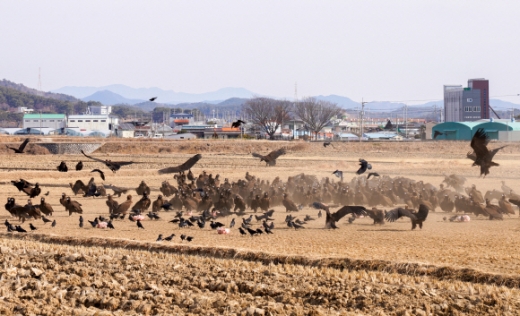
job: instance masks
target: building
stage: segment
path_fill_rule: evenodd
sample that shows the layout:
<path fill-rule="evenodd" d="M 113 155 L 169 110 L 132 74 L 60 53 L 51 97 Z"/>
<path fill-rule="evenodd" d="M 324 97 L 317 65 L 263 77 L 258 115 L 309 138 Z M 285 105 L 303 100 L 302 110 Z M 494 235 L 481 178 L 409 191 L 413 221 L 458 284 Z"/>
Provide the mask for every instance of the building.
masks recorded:
<path fill-rule="evenodd" d="M 461 85 L 444 85 L 444 112 L 445 122 L 477 121 L 477 120 L 489 118 L 489 81 L 480 77 L 479 79 L 468 79 L 468 87 L 465 88 Z"/>
<path fill-rule="evenodd" d="M 31 128 L 43 128 L 60 129 L 66 127 L 67 119 L 65 114 L 49 114 L 34 113 L 30 114 L 24 114 L 23 119 L 23 125 L 24 129 Z"/>
<path fill-rule="evenodd" d="M 435 125 L 432 129 L 432 139 L 436 132 L 443 133 L 434 138 L 437 140 L 463 140 L 470 141 L 479 128 L 483 128 L 491 140 L 492 139 L 500 139 L 499 135 L 502 134 L 502 139 L 507 138 L 508 137 L 506 132 L 511 132 L 520 131 L 520 123 L 506 119 L 500 120 L 491 119 L 487 120 L 482 120 L 470 122 L 446 122 Z"/>
<path fill-rule="evenodd" d="M 95 131 L 106 131 L 113 130 L 118 123 L 118 118 L 114 116 L 106 115 L 69 115 L 67 119 L 67 127 L 72 128 L 78 128 L 82 131 L 88 131 L 86 130 Z"/>
<path fill-rule="evenodd" d="M 112 108 L 111 106 L 101 105 L 93 105 L 89 107 L 89 113 L 87 114 L 96 115 L 107 115 L 111 114 L 112 110 Z"/>

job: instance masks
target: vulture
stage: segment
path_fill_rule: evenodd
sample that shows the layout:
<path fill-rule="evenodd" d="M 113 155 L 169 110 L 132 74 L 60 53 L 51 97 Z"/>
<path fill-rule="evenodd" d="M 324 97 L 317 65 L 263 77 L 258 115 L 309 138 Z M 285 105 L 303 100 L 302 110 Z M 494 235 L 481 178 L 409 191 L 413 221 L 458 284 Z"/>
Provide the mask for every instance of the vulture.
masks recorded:
<path fill-rule="evenodd" d="M 165 168 L 163 169 L 158 170 L 159 174 L 164 174 L 181 172 L 186 171 L 190 169 L 202 158 L 202 154 L 196 154 L 196 155 L 192 157 L 182 164 L 178 166 Z"/>
<path fill-rule="evenodd" d="M 438 136 L 443 135 L 445 134 L 442 132 L 440 132 L 436 130 L 435 132 L 434 130 L 434 135 L 433 139 L 436 139 Z"/>
<path fill-rule="evenodd" d="M 20 191 L 23 191 L 24 188 L 27 188 L 31 186 L 32 184 L 27 181 L 23 179 L 20 179 L 20 181 L 12 180 L 11 179 L 11 183 Z"/>
<path fill-rule="evenodd" d="M 127 161 L 118 161 L 104 160 L 96 158 L 93 157 L 85 154 L 83 150 L 81 150 L 81 153 L 88 158 L 92 160 L 100 162 L 106 165 L 109 169 L 115 173 L 117 171 L 123 166 L 132 164 L 135 162 Z"/>
<path fill-rule="evenodd" d="M 419 204 L 419 210 L 416 212 L 410 211 L 406 205 L 404 209 L 402 208 L 397 208 L 390 211 L 385 215 L 385 219 L 390 222 L 393 222 L 400 218 L 400 217 L 405 216 L 410 218 L 412 223 L 412 230 L 414 230 L 418 225 L 421 230 L 423 222 L 426 220 L 429 210 L 427 206 L 423 204 Z"/>
<path fill-rule="evenodd" d="M 79 161 L 76 165 L 76 171 L 81 171 L 83 169 L 83 165 L 82 161 Z"/>
<path fill-rule="evenodd" d="M 480 175 L 485 177 L 489 172 L 490 167 L 494 166 L 498 166 L 500 165 L 492 161 L 493 157 L 498 151 L 506 146 L 499 147 L 491 151 L 488 150 L 487 146 L 490 140 L 488 136 L 485 132 L 483 128 L 479 128 L 472 138 L 470 145 L 474 151 L 467 154 L 467 158 L 468 158 L 474 161 L 472 166 L 480 166 Z"/>
<path fill-rule="evenodd" d="M 72 213 L 77 213 L 82 214 L 83 212 L 82 207 L 81 209 L 81 204 L 76 201 L 71 200 L 70 197 L 67 197 L 65 203 L 65 207 L 71 217 Z"/>
<path fill-rule="evenodd" d="M 445 180 L 444 178 L 443 183 L 447 183 L 447 187 L 452 187 L 458 192 L 463 192 L 464 188 L 463 186 L 466 181 L 465 177 L 453 174 L 452 174 L 448 176 L 445 175 Z"/>
<path fill-rule="evenodd" d="M 496 219 L 503 220 L 503 212 L 499 206 L 490 203 L 490 202 L 487 198 L 485 201 L 486 205 L 485 206 L 485 210 L 489 215 L 489 219 L 491 220 Z"/>
<path fill-rule="evenodd" d="M 6 145 L 6 148 L 13 150 L 15 154 L 16 153 L 19 154 L 24 153 L 24 150 L 26 146 L 29 141 L 29 138 L 26 138 L 21 145 L 17 148 L 10 147 Z"/>
<path fill-rule="evenodd" d="M 323 145 L 323 147 L 326 147 L 330 145 L 333 147 L 335 147 L 330 143 L 332 142 L 324 142 Z"/>
<path fill-rule="evenodd" d="M 242 124 L 246 124 L 247 123 L 241 120 L 237 120 L 237 121 L 232 123 L 231 127 L 234 128 L 239 128 Z"/>
<path fill-rule="evenodd" d="M 502 197 L 499 201 L 499 206 L 502 211 L 502 213 L 509 214 L 515 214 L 515 213 L 511 204 L 511 203 L 506 200 L 506 196 L 504 195 L 502 195 Z"/>
<path fill-rule="evenodd" d="M 58 171 L 61 172 L 67 172 L 68 170 L 68 168 L 65 162 L 63 160 L 57 168 Z"/>
<path fill-rule="evenodd" d="M 49 203 L 45 202 L 45 198 L 43 196 L 41 199 L 41 202 L 39 206 L 40 211 L 46 215 L 51 215 L 51 217 L 53 213 L 53 209 L 52 207 Z"/>
<path fill-rule="evenodd" d="M 140 184 L 135 190 L 138 195 L 142 195 L 146 194 L 149 195 L 151 191 L 149 187 L 147 185 L 143 179 Z"/>
<path fill-rule="evenodd" d="M 289 199 L 287 194 L 285 193 L 284 192 L 282 203 L 285 208 L 286 208 L 286 212 L 297 212 L 299 211 L 297 205 L 290 199 Z"/>
<path fill-rule="evenodd" d="M 142 212 L 146 210 L 150 207 L 151 203 L 151 201 L 146 193 L 144 193 L 141 199 L 135 203 L 135 204 L 132 208 L 132 210 L 139 210 Z"/>
<path fill-rule="evenodd" d="M 109 209 L 109 213 L 112 214 L 113 214 L 119 205 L 117 201 L 114 200 L 110 194 L 108 194 L 107 197 L 106 205 L 107 205 Z"/>
<path fill-rule="evenodd" d="M 113 213 L 117 214 L 121 214 L 126 215 L 128 212 L 132 203 L 132 196 L 130 195 L 128 195 L 126 201 L 120 204 L 113 210 Z"/>
<path fill-rule="evenodd" d="M 30 198 L 33 198 L 37 196 L 41 193 L 41 188 L 39 187 L 39 183 L 36 183 L 34 187 L 34 188 L 29 187 L 25 187 L 23 190 L 23 192 L 27 194 Z"/>
<path fill-rule="evenodd" d="M 385 214 L 382 210 L 379 210 L 375 208 L 373 208 L 370 210 L 367 209 L 366 211 L 369 217 L 374 220 L 373 224 L 375 225 L 377 224 L 382 225 L 384 224 Z"/>
<path fill-rule="evenodd" d="M 264 161 L 266 162 L 266 166 L 275 166 L 276 164 L 276 159 L 282 155 L 286 155 L 286 151 L 284 147 L 280 149 L 276 150 L 269 153 L 268 155 L 264 156 L 257 153 L 252 153 L 252 157 L 260 158 L 260 161 Z"/>
<path fill-rule="evenodd" d="M 360 164 L 360 168 L 358 169 L 356 173 L 359 175 L 363 174 L 368 169 L 372 169 L 372 168 L 371 164 L 367 164 L 369 163 L 365 160 L 361 158 L 359 160 Z"/>
<path fill-rule="evenodd" d="M 366 208 L 362 206 L 344 206 L 334 213 L 330 213 L 329 206 L 320 202 L 315 202 L 312 204 L 314 208 L 325 210 L 326 214 L 326 228 L 330 228 L 334 229 L 338 228 L 335 223 L 346 215 L 350 214 L 354 214 L 357 216 L 363 215 L 367 215 Z"/>

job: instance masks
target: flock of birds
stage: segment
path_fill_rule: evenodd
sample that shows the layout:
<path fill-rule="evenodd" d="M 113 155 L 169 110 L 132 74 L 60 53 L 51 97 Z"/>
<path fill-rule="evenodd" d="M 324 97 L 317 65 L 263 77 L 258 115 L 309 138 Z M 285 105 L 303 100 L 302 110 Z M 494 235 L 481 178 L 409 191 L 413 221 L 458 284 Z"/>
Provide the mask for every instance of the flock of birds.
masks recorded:
<path fill-rule="evenodd" d="M 203 230 L 209 221 L 210 228 L 221 234 L 228 234 L 236 225 L 236 216 L 226 226 L 219 218 L 242 215 L 242 222 L 238 228 L 240 234 L 253 236 L 272 234 L 275 227 L 272 207 L 283 206 L 288 214 L 284 222 L 287 227 L 297 230 L 304 229 L 306 224 L 317 219 L 307 215 L 302 220 L 293 215 L 308 206 L 318 210 L 318 219 L 325 213 L 325 227 L 332 229 L 338 228 L 336 223 L 349 214 L 349 224 L 361 217 L 370 217 L 378 225 L 405 217 L 409 217 L 413 228 L 422 227 L 430 212 L 438 207 L 447 212 L 455 211 L 487 216 L 491 219 L 502 219 L 504 214 L 513 214 L 511 203 L 520 206 L 520 196 L 516 196 L 512 191 L 504 192 L 500 198 L 494 193 L 487 192 L 485 200 L 475 187 L 466 188 L 467 198 L 461 193 L 465 178 L 454 175 L 445 178 L 446 188 L 441 185 L 440 190 L 431 184 L 402 177 L 381 176 L 376 172 L 368 172 L 368 176 L 362 176 L 373 167 L 368 161 L 359 158 L 359 168 L 350 182 L 343 182 L 343 171 L 337 170 L 331 173 L 341 181 L 335 182 L 327 177 L 320 180 L 313 176 L 301 174 L 289 178 L 285 182 L 277 176 L 271 183 L 246 173 L 245 177 L 234 182 L 203 172 L 196 177 L 190 169 L 203 157 L 199 153 L 180 165 L 157 170 L 159 174 L 174 174 L 175 186 L 164 180 L 160 188 L 161 193 L 154 202 L 150 198 L 151 190 L 143 180 L 135 190 L 140 198 L 136 202 L 129 193 L 121 204 L 114 200 L 132 189 L 108 185 L 97 185 L 93 176 L 87 184 L 80 180 L 69 186 L 75 195 L 80 194 L 86 197 L 106 197 L 107 217 L 100 216 L 88 221 L 93 228 L 115 229 L 114 221 L 128 219 L 136 224 L 137 229 L 145 229 L 142 220 L 161 220 L 160 211 L 175 211 L 175 217 L 170 222 L 182 228 L 197 226 Z M 14 197 L 8 197 L 5 209 L 23 224 L 25 220 L 39 219 L 55 228 L 57 222 L 46 217 L 53 215 L 53 208 L 42 195 L 39 204 L 32 204 L 31 199 L 40 196 L 42 191 L 39 184 L 20 179 L 11 181 L 14 186 L 30 198 L 25 206 L 17 204 Z M 481 175 L 489 175 L 489 168 L 499 165 L 491 160 L 502 147 L 490 151 L 487 147 L 490 138 L 480 128 L 471 141 L 472 152 L 466 154 L 475 166 L 480 166 Z M 79 228 L 84 224 L 82 205 L 63 192 L 59 202 L 70 215 L 79 214 Z M 103 160 L 81 152 L 87 159 L 104 164 L 113 173 L 135 162 Z M 252 153 L 253 157 L 259 158 L 269 166 L 275 166 L 277 158 L 287 153 L 282 147 L 265 155 Z M 5 224 L 9 232 L 28 232 L 20 225 L 13 225 L 6 219 Z M 157 241 L 172 241 L 176 234 L 159 234 Z M 15 153 L 22 154 L 29 141 L 27 138 L 18 148 L 11 148 Z M 452 216 L 450 221 L 466 221 L 465 214 Z M 195 238 L 181 233 L 180 240 L 190 242 Z M 63 173 L 69 170 L 63 161 L 57 169 Z M 84 162 L 78 161 L 75 170 L 82 170 Z M 105 173 L 99 169 L 94 169 L 100 176 L 105 181 Z M 499 205 L 490 204 L 493 198 L 499 199 Z M 107 194 L 106 189 L 112 189 L 114 194 Z M 38 230 L 31 222 L 30 230 Z M 247 218 L 246 210 L 254 212 Z M 336 212 L 330 212 L 334 207 L 340 207 Z M 388 211 L 375 207 L 392 208 Z M 402 203 L 404 207 L 394 207 Z"/>

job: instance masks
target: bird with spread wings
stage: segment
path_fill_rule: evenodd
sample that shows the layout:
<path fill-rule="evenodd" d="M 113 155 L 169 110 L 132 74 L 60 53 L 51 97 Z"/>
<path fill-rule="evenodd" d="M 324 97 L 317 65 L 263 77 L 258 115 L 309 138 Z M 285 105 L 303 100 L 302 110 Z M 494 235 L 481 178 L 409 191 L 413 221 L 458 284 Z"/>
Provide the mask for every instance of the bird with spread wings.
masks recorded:
<path fill-rule="evenodd" d="M 24 150 L 29 141 L 29 138 L 26 138 L 23 143 L 17 148 L 10 147 L 6 145 L 7 148 L 12 150 L 16 153 L 19 154 L 24 153 Z"/>
<path fill-rule="evenodd" d="M 489 136 L 485 132 L 483 128 L 479 128 L 473 137 L 470 144 L 473 150 L 474 151 L 467 154 L 467 158 L 471 159 L 474 162 L 472 166 L 480 166 L 481 177 L 483 174 L 484 178 L 489 172 L 489 168 L 493 166 L 499 166 L 499 164 L 492 161 L 495 154 L 506 146 L 499 147 L 490 151 L 487 147 L 490 140 Z"/>
<path fill-rule="evenodd" d="M 286 155 L 286 151 L 284 147 L 280 149 L 276 150 L 269 153 L 268 155 L 264 156 L 257 153 L 252 153 L 252 156 L 255 157 L 260 158 L 260 161 L 264 161 L 266 162 L 266 166 L 275 166 L 276 164 L 276 159 L 282 155 Z"/>
<path fill-rule="evenodd" d="M 325 210 L 326 214 L 326 228 L 337 229 L 336 222 L 338 222 L 340 219 L 349 214 L 354 214 L 358 216 L 362 215 L 367 216 L 366 208 L 362 206 L 344 206 L 334 213 L 330 213 L 329 206 L 320 202 L 315 202 L 311 205 L 317 209 Z"/>
<path fill-rule="evenodd" d="M 81 153 L 88 158 L 102 163 L 106 165 L 109 169 L 115 173 L 117 171 L 123 166 L 132 164 L 135 162 L 129 161 L 118 161 L 104 160 L 96 158 L 93 157 L 86 154 L 85 154 L 83 150 L 81 150 Z"/>
<path fill-rule="evenodd" d="M 418 225 L 420 229 L 422 229 L 422 225 L 428 216 L 429 210 L 427 206 L 423 204 L 419 204 L 419 211 L 415 212 L 409 209 L 405 205 L 405 208 L 397 208 L 390 211 L 386 213 L 385 218 L 388 222 L 393 222 L 401 217 L 405 216 L 410 218 L 412 223 L 412 230 L 414 230 Z"/>
<path fill-rule="evenodd" d="M 159 174 L 174 173 L 190 170 L 202 157 L 203 156 L 200 154 L 196 154 L 196 155 L 192 157 L 182 164 L 178 166 L 165 168 L 158 170 Z"/>

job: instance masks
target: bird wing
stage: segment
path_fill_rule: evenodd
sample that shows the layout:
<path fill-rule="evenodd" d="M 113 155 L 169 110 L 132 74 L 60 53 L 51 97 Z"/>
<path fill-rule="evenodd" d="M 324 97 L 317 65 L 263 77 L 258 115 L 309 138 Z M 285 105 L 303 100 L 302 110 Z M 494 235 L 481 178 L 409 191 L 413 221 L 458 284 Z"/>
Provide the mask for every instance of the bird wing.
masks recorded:
<path fill-rule="evenodd" d="M 514 199 L 509 199 L 509 202 L 515 205 L 520 207 L 520 200 Z"/>
<path fill-rule="evenodd" d="M 366 160 L 362 159 L 360 159 L 360 167 L 357 171 L 356 173 L 359 175 L 365 172 L 368 166 L 368 164 Z"/>
<path fill-rule="evenodd" d="M 174 173 L 188 170 L 192 168 L 202 157 L 201 154 L 197 154 L 189 159 L 187 161 L 180 165 L 175 167 L 171 167 L 158 170 L 159 174 L 172 173 Z"/>
<path fill-rule="evenodd" d="M 261 160 L 266 160 L 266 156 L 261 155 L 257 153 L 252 153 L 252 156 L 258 158 L 263 159 Z"/>
<path fill-rule="evenodd" d="M 366 208 L 362 206 L 344 206 L 334 213 L 331 214 L 331 218 L 336 222 L 346 215 L 349 214 L 353 213 L 357 215 L 367 215 L 366 210 Z"/>
<path fill-rule="evenodd" d="M 29 138 L 26 138 L 22 144 L 20 146 L 18 150 L 21 151 L 23 151 L 27 144 L 28 144 L 29 140 Z"/>
<path fill-rule="evenodd" d="M 488 145 L 490 139 L 488 137 L 484 130 L 485 129 L 479 128 L 473 137 L 470 144 L 471 147 L 474 151 L 477 158 L 477 159 L 481 159 L 485 157 L 489 154 L 489 150 L 487 148 L 487 143 Z"/>
<path fill-rule="evenodd" d="M 330 208 L 326 205 L 320 202 L 313 202 L 312 206 L 317 209 L 320 209 L 328 211 L 329 209 Z"/>
<path fill-rule="evenodd" d="M 279 156 L 287 154 L 285 148 L 282 148 L 271 152 L 267 155 L 271 160 L 276 160 Z"/>
<path fill-rule="evenodd" d="M 390 222 L 393 222 L 403 216 L 409 217 L 410 218 L 414 220 L 418 219 L 417 218 L 414 214 L 409 211 L 409 210 L 401 208 L 397 208 L 395 209 L 390 211 L 385 215 L 385 219 Z"/>
<path fill-rule="evenodd" d="M 467 154 L 467 158 L 470 159 L 475 162 L 477 158 L 475 153 L 474 151 L 472 152 L 468 152 Z"/>
<path fill-rule="evenodd" d="M 100 162 L 106 164 L 106 161 L 101 159 L 95 158 L 86 154 L 85 154 L 83 150 L 81 150 L 81 153 L 88 158 L 92 160 Z"/>
<path fill-rule="evenodd" d="M 494 156 L 497 152 L 505 147 L 508 147 L 506 146 L 508 145 L 504 146 L 494 149 L 491 152 L 490 150 L 489 158 L 492 159 L 493 159 Z"/>
<path fill-rule="evenodd" d="M 419 209 L 416 215 L 417 219 L 421 221 L 427 220 L 426 219 L 427 217 L 429 212 L 429 208 L 424 204 L 420 204 L 419 207 Z"/>
<path fill-rule="evenodd" d="M 100 175 L 103 181 L 105 180 L 105 177 L 103 172 L 99 169 L 95 169 L 90 172 L 98 172 Z"/>

